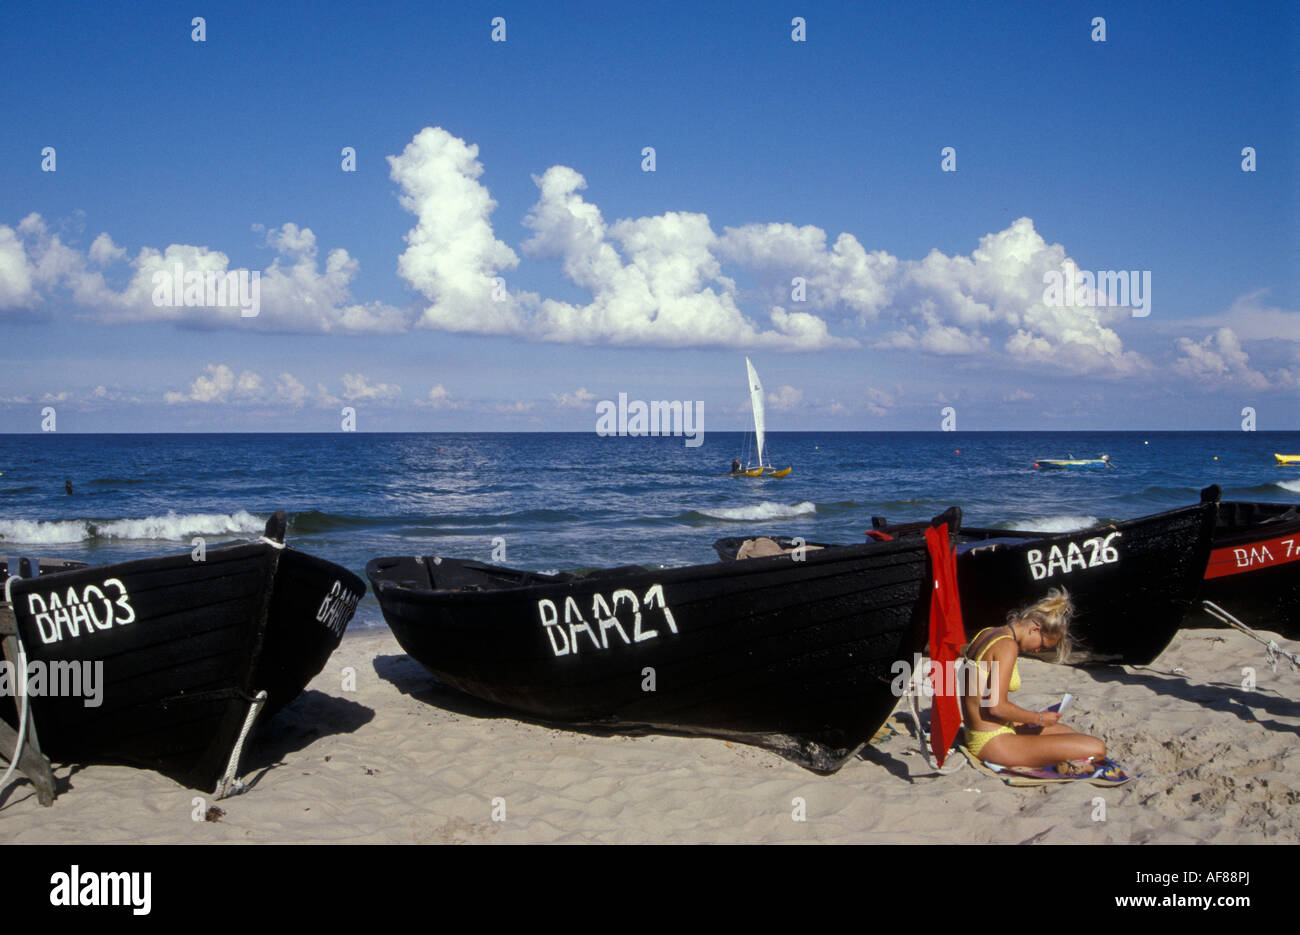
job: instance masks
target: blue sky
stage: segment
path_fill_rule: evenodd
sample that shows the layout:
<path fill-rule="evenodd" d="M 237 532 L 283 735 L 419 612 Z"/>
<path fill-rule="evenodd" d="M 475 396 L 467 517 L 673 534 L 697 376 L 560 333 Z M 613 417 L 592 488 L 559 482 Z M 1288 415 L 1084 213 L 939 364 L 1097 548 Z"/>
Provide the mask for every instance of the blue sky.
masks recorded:
<path fill-rule="evenodd" d="M 1300 165 L 1296 144 L 1300 33 L 1295 4 L 933 4 L 652 4 L 415 4 L 372 11 L 350 4 L 212 4 L 0 9 L 0 49 L 12 74 L 0 142 L 0 432 L 38 431 L 45 406 L 56 407 L 59 431 L 334 430 L 349 405 L 361 430 L 592 430 L 600 398 L 705 400 L 708 429 L 742 428 L 748 420 L 743 356 L 752 356 L 766 384 L 772 429 L 936 429 L 949 405 L 960 429 L 1235 429 L 1249 405 L 1260 428 L 1300 428 Z M 226 308 L 157 306 L 150 276 L 178 262 L 187 269 L 258 270 L 263 295 L 256 319 Z M 1101 304 L 1045 305 L 1044 273 L 1150 272 L 1150 315 Z M 356 148 L 356 172 L 341 171 L 343 147 Z M 191 17 L 205 17 L 205 42 L 193 42 Z M 505 18 L 505 42 L 491 41 L 495 16 Z M 792 41 L 793 18 L 803 17 L 807 41 Z M 1254 148 L 1256 171 L 1242 172 L 1244 147 Z M 943 171 L 943 148 L 954 147 L 956 171 Z M 55 172 L 42 171 L 44 147 L 54 147 Z M 645 146 L 655 149 L 654 172 L 642 171 Z"/>

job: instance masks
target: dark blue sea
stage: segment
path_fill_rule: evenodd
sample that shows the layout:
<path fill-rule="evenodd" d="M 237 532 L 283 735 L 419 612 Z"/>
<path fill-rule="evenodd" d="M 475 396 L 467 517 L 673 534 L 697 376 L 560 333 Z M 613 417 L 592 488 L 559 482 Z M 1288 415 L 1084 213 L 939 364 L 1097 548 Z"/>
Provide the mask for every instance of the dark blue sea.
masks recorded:
<path fill-rule="evenodd" d="M 1273 452 L 1300 454 L 1300 432 L 772 433 L 769 462 L 795 470 L 784 479 L 736 479 L 725 476 L 733 456 L 744 454 L 744 433 L 709 433 L 700 447 L 687 447 L 681 437 L 600 437 L 592 433 L 518 434 L 436 434 L 0 435 L 0 554 L 65 557 L 100 563 L 189 550 L 196 535 L 209 545 L 260 535 L 266 518 L 277 508 L 290 513 L 289 542 L 361 573 L 375 556 L 435 554 L 491 560 L 504 544 L 506 565 L 548 571 L 628 564 L 675 566 L 713 561 L 714 539 L 753 532 L 784 532 L 822 541 L 858 542 L 874 514 L 898 521 L 928 518 L 955 503 L 964 509 L 967 524 L 1062 530 L 1154 512 L 1197 501 L 1200 488 L 1218 482 L 1226 499 L 1300 503 L 1300 468 L 1276 466 Z M 1033 470 L 1036 457 L 1093 457 L 1109 453 L 1116 467 L 1107 471 L 1052 472 Z M 369 594 L 358 611 L 358 625 L 383 625 L 378 605 Z"/>

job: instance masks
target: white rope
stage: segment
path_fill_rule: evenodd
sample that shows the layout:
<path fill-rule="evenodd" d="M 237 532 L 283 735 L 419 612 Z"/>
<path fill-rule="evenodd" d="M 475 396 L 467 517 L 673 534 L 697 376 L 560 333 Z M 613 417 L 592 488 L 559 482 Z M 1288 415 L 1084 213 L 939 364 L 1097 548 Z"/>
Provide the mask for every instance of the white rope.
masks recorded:
<path fill-rule="evenodd" d="M 910 713 L 914 723 L 920 751 L 933 774 L 944 775 L 955 772 L 964 766 L 964 757 L 954 757 L 951 764 L 941 768 L 934 759 L 929 747 L 929 735 L 921 729 L 919 699 L 921 692 L 920 684 L 924 678 L 923 670 L 918 669 L 908 681 L 905 690 L 905 697 L 908 702 L 907 713 Z"/>
<path fill-rule="evenodd" d="M 281 550 L 285 549 L 285 543 L 279 542 L 264 535 L 260 537 L 260 541 L 269 545 L 276 549 Z"/>
<path fill-rule="evenodd" d="M 19 704 L 20 716 L 16 743 L 9 767 L 0 781 L 0 789 L 6 784 L 18 765 L 27 733 L 28 702 L 25 652 L 16 625 L 14 638 L 18 648 L 21 683 L 19 690 L 21 700 Z M 11 588 L 16 576 L 10 576 L 5 579 L 4 602 L 12 607 Z"/>
<path fill-rule="evenodd" d="M 1201 601 L 1204 607 L 1212 616 L 1245 634 L 1265 646 L 1266 660 L 1270 665 L 1274 674 L 1277 673 L 1278 662 L 1281 657 L 1285 657 L 1288 661 L 1292 671 L 1300 671 L 1300 656 L 1282 649 L 1275 640 L 1267 640 L 1259 635 L 1251 628 L 1211 601 Z"/>
<path fill-rule="evenodd" d="M 268 696 L 267 690 L 261 690 L 251 703 L 240 733 L 232 751 L 226 770 L 214 793 L 215 798 L 220 799 L 239 794 L 246 790 L 246 784 L 236 777 L 243 746 L 256 718 Z"/>
<path fill-rule="evenodd" d="M 18 647 L 19 665 L 21 672 L 21 681 L 19 691 L 21 698 L 19 705 L 20 713 L 18 730 L 15 748 L 11 757 L 9 767 L 0 779 L 0 790 L 6 785 L 19 764 L 22 750 L 26 739 L 28 714 L 28 701 L 26 671 L 26 658 L 20 639 L 15 635 Z M 8 582 L 6 582 L 6 599 L 9 595 Z"/>

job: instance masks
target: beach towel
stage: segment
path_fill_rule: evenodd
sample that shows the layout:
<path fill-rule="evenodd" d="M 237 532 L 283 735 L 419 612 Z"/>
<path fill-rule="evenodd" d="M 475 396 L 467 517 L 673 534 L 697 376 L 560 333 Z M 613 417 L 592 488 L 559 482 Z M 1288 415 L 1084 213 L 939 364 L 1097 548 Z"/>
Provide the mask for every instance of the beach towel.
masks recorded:
<path fill-rule="evenodd" d="M 1109 758 L 1100 761 L 1092 772 L 1077 776 L 1063 776 L 1053 767 L 1007 767 L 984 762 L 970 752 L 964 745 L 960 749 L 974 767 L 1013 786 L 1036 786 L 1054 783 L 1075 782 L 1086 782 L 1095 786 L 1119 786 L 1137 777 L 1128 775 L 1119 765 Z"/>

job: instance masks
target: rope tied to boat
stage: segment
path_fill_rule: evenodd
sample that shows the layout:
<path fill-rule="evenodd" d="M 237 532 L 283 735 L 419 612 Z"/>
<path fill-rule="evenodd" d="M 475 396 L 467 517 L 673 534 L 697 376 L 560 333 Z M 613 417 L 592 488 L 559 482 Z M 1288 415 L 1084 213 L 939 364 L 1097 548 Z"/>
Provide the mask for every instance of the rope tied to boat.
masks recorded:
<path fill-rule="evenodd" d="M 246 790 L 247 784 L 237 776 L 243 746 L 257 717 L 268 697 L 267 690 L 261 690 L 251 701 L 249 709 L 237 740 L 233 748 L 225 771 L 214 792 L 214 798 L 220 799 L 240 794 Z"/>
<path fill-rule="evenodd" d="M 10 759 L 9 767 L 0 779 L 0 790 L 5 786 L 17 768 L 20 761 L 27 734 L 28 710 L 28 701 L 26 663 L 25 651 L 20 636 L 15 628 L 14 637 L 18 648 L 20 679 L 18 690 L 20 695 L 19 708 L 19 722 L 15 747 Z M 9 577 L 5 579 L 4 602 L 12 607 L 11 588 L 15 577 Z"/>
<path fill-rule="evenodd" d="M 930 773 L 925 775 L 946 775 L 957 771 L 965 765 L 964 757 L 954 757 L 948 766 L 940 767 L 935 760 L 930 749 L 930 734 L 921 728 L 920 697 L 923 691 L 922 685 L 925 677 L 923 668 L 917 668 L 905 684 L 904 697 L 908 704 L 904 711 L 911 715 L 921 755 L 930 768 Z M 958 673 L 964 660 L 958 660 Z"/>
<path fill-rule="evenodd" d="M 1205 600 L 1202 603 L 1207 612 L 1222 622 L 1236 629 L 1265 646 L 1265 657 L 1274 674 L 1277 674 L 1278 664 L 1281 658 L 1286 658 L 1292 671 L 1300 671 L 1300 655 L 1282 649 L 1275 640 L 1266 639 L 1258 634 L 1251 628 L 1211 601 Z"/>
<path fill-rule="evenodd" d="M 278 541 L 263 534 L 258 541 L 269 545 L 278 550 L 282 550 L 286 547 L 284 542 Z"/>

